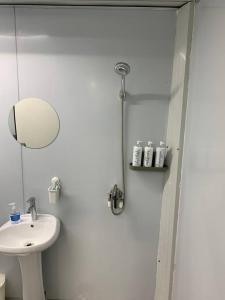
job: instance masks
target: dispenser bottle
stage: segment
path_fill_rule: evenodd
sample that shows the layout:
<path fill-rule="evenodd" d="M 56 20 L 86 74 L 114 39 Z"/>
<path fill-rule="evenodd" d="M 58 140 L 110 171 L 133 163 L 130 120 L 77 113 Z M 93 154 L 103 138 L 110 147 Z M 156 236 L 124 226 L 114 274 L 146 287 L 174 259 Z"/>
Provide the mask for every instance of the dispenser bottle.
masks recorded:
<path fill-rule="evenodd" d="M 153 154 L 154 150 L 152 146 L 153 144 L 150 140 L 147 145 L 144 149 L 144 167 L 152 167 Z"/>
<path fill-rule="evenodd" d="M 133 154 L 132 165 L 137 167 L 141 166 L 142 160 L 142 156 L 143 150 L 142 143 L 141 141 L 137 141 L 137 146 L 136 144 L 133 148 Z"/>
<path fill-rule="evenodd" d="M 53 177 L 51 180 L 51 184 L 49 188 L 48 189 L 49 199 L 49 203 L 51 204 L 55 204 L 59 201 L 60 197 L 60 192 L 61 188 L 60 179 L 57 177 Z"/>
<path fill-rule="evenodd" d="M 16 209 L 16 205 L 13 201 L 13 203 L 9 203 L 10 209 L 10 211 L 9 218 L 12 224 L 16 224 L 20 222 L 21 221 L 20 216 L 20 211 L 19 213 Z"/>
<path fill-rule="evenodd" d="M 160 144 L 160 146 L 156 148 L 155 166 L 156 167 L 158 167 L 163 168 L 164 166 L 165 159 L 167 152 L 166 146 L 164 142 L 161 141 Z"/>

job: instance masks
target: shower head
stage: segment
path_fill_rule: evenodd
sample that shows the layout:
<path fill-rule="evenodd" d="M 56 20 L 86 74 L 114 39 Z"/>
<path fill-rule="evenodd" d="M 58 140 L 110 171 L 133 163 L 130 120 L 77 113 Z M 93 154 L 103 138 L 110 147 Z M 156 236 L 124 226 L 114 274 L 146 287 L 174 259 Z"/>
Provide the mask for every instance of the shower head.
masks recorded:
<path fill-rule="evenodd" d="M 116 73 L 122 76 L 126 76 L 130 71 L 130 66 L 126 63 L 122 62 L 118 62 L 115 66 L 116 67 L 114 69 Z"/>

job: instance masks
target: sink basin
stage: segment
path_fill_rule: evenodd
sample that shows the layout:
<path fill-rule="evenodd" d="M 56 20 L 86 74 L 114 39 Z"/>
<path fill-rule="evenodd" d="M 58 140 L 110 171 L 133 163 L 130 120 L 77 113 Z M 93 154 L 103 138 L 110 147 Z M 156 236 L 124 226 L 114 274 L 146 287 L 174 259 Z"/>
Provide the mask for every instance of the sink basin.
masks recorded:
<path fill-rule="evenodd" d="M 60 229 L 60 222 L 56 217 L 46 214 L 39 214 L 37 220 L 33 221 L 32 222 L 30 214 L 21 215 L 21 222 L 18 224 L 11 224 L 9 221 L 0 227 L 0 253 L 10 255 L 17 256 L 20 266 L 22 276 L 23 290 L 23 300 L 45 300 L 42 272 L 41 253 L 42 251 L 47 249 L 55 242 L 58 237 Z"/>
<path fill-rule="evenodd" d="M 9 221 L 0 227 L 0 253 L 19 256 L 22 255 L 27 255 L 31 253 L 38 252 L 45 250 L 53 244 L 57 238 L 59 234 L 60 226 L 59 220 L 55 217 L 51 215 L 43 214 L 38 215 L 38 219 L 35 221 L 31 221 L 31 216 L 28 214 L 21 216 L 21 222 L 18 224 L 11 224 Z"/>

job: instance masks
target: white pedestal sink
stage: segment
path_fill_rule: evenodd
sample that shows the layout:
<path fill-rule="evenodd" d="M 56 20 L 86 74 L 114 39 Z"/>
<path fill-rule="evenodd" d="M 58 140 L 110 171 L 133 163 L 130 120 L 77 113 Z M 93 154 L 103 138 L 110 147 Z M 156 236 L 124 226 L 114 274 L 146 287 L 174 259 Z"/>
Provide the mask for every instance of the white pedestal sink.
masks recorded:
<path fill-rule="evenodd" d="M 9 221 L 0 227 L 0 253 L 17 256 L 19 261 L 21 270 L 23 287 L 23 300 L 45 300 L 42 273 L 41 252 L 47 249 L 55 242 L 58 237 L 60 229 L 60 223 L 58 219 L 52 215 L 42 214 L 38 215 L 38 219 L 36 221 L 32 221 L 30 215 L 21 215 L 21 222 L 18 224 L 11 224 Z"/>

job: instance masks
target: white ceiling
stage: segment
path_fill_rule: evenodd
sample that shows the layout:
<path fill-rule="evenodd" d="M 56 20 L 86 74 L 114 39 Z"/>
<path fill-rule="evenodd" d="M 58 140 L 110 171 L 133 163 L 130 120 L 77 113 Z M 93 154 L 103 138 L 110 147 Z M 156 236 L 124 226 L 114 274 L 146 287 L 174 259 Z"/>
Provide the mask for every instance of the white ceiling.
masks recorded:
<path fill-rule="evenodd" d="M 110 5 L 127 6 L 154 6 L 179 7 L 188 2 L 195 1 L 193 0 L 160 0 L 0 0 L 0 4 L 31 4 L 54 5 L 103 5 L 107 5 L 112 6 Z"/>
<path fill-rule="evenodd" d="M 201 0 L 201 4 L 203 8 L 205 6 L 208 7 L 225 7 L 225 0 Z"/>

